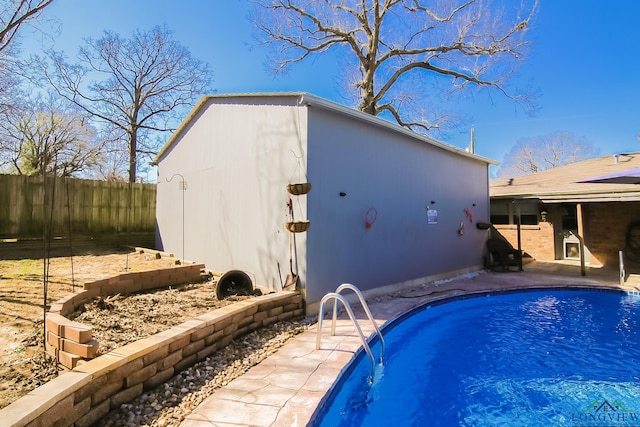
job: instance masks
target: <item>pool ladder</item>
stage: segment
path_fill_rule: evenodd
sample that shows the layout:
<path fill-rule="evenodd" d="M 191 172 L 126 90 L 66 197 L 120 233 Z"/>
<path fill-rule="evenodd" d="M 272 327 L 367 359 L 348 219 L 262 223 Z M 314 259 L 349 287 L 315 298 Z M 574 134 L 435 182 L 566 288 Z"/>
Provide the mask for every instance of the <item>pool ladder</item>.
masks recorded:
<path fill-rule="evenodd" d="M 355 327 L 361 340 L 364 349 L 370 358 L 371 362 L 371 375 L 369 379 L 369 384 L 373 381 L 376 366 L 375 359 L 368 342 L 363 333 L 358 321 L 355 317 L 350 305 L 341 292 L 345 290 L 351 290 L 356 294 L 362 307 L 373 325 L 381 345 L 379 364 L 383 365 L 383 358 L 385 347 L 384 339 L 380 330 L 370 311 L 368 306 L 360 290 L 355 286 L 348 283 L 344 283 L 337 288 L 335 292 L 329 293 L 324 296 L 320 303 L 318 318 L 318 328 L 316 342 L 316 350 L 321 348 L 322 325 L 324 314 L 324 306 L 326 302 L 332 300 L 334 301 L 333 314 L 333 318 L 331 330 L 331 335 L 335 337 L 335 330 L 337 319 L 337 308 L 338 301 L 342 302 L 348 315 Z"/>

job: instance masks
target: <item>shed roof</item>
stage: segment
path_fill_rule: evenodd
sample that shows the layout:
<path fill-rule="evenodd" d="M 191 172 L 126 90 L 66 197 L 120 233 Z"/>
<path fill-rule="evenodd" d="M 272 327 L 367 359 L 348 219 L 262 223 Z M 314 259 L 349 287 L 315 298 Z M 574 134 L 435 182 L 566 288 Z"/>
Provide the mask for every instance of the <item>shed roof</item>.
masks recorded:
<path fill-rule="evenodd" d="M 490 181 L 490 198 L 509 198 L 538 199 L 547 203 L 576 202 L 640 201 L 640 186 L 633 184 L 581 183 L 577 181 L 611 173 L 620 172 L 640 166 L 640 153 L 630 153 L 626 154 L 612 155 L 605 156 L 550 169 L 536 173 L 508 178 L 495 179 Z"/>
<path fill-rule="evenodd" d="M 416 139 L 451 152 L 489 164 L 498 165 L 496 161 L 482 157 L 446 143 L 434 139 L 378 117 L 370 115 L 334 102 L 303 92 L 292 92 L 288 93 L 256 93 L 207 95 L 202 97 L 168 140 L 158 153 L 154 160 L 155 165 L 172 145 L 176 143 L 179 137 L 189 124 L 208 103 L 220 103 L 262 105 L 303 105 L 322 108 L 378 126 L 389 129 L 395 132 L 402 133 Z"/>

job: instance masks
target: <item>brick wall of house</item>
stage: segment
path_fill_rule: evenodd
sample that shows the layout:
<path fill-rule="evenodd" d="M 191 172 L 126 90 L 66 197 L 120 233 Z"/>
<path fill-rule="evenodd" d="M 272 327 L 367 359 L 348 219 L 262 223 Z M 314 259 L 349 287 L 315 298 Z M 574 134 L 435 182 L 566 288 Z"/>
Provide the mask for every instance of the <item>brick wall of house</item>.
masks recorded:
<path fill-rule="evenodd" d="M 554 260 L 554 237 L 553 224 L 546 222 L 542 222 L 537 225 L 522 225 L 520 234 L 521 236 L 521 245 L 524 252 L 537 260 L 545 260 L 547 261 Z M 495 225 L 496 231 L 510 242 L 514 248 L 518 248 L 517 241 L 517 227 L 514 225 Z"/>
<path fill-rule="evenodd" d="M 625 250 L 627 230 L 631 224 L 640 220 L 640 202 L 610 202 L 606 203 L 593 203 L 584 206 L 586 244 L 591 253 L 591 263 L 600 263 L 607 266 L 617 267 L 619 262 L 618 251 Z"/>
<path fill-rule="evenodd" d="M 628 228 L 631 224 L 640 220 L 640 202 L 606 202 L 601 203 L 583 203 L 583 212 L 585 244 L 590 253 L 589 265 L 596 266 L 603 266 L 617 268 L 619 260 L 618 252 L 626 249 L 626 237 Z M 549 261 L 555 260 L 554 237 L 553 223 L 549 222 L 542 222 L 535 226 L 525 225 L 521 226 L 521 241 L 522 249 L 536 260 Z M 513 246 L 517 248 L 517 227 L 513 225 L 495 225 L 496 231 L 510 242 Z"/>

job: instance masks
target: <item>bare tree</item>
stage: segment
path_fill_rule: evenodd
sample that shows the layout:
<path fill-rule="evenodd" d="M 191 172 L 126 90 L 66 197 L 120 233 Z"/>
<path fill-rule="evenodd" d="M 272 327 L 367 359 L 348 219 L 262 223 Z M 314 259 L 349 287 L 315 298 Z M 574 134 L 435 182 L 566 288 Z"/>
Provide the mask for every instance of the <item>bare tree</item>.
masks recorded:
<path fill-rule="evenodd" d="M 128 180 L 135 183 L 140 154 L 152 157 L 158 148 L 154 134 L 174 131 L 176 115 L 180 108 L 190 107 L 196 99 L 207 91 L 211 76 L 209 65 L 192 57 L 188 49 L 174 40 L 171 32 L 165 26 L 157 26 L 148 31 L 136 31 L 130 39 L 124 39 L 109 30 L 99 40 L 87 39 L 86 44 L 79 52 L 77 65 L 68 64 L 61 53 L 52 53 L 53 70 L 46 70 L 45 74 L 59 94 L 85 111 L 123 137 L 121 141 L 128 153 Z"/>
<path fill-rule="evenodd" d="M 88 170 L 97 165 L 101 156 L 102 143 L 97 139 L 95 130 L 81 113 L 50 98 L 45 100 L 35 99 L 9 111 L 0 122 L 0 165 L 8 166 L 10 172 L 25 175 L 41 174 L 45 172 L 64 177 L 69 177 Z"/>
<path fill-rule="evenodd" d="M 24 24 L 37 20 L 42 11 L 54 1 L 52 0 L 2 0 L 0 3 L 0 52 L 4 51 L 11 45 L 19 30 Z"/>
<path fill-rule="evenodd" d="M 583 137 L 579 137 L 568 132 L 555 132 L 547 135 L 529 138 L 525 138 L 518 140 L 505 157 L 500 168 L 496 173 L 496 177 L 510 177 L 538 172 L 595 157 L 599 154 L 599 150 L 590 141 Z"/>
<path fill-rule="evenodd" d="M 5 112 L 14 107 L 21 95 L 18 90 L 25 67 L 18 61 L 19 47 L 19 35 L 25 26 L 37 27 L 37 23 L 41 22 L 42 11 L 54 1 L 52 0 L 0 0 L 0 112 Z"/>
<path fill-rule="evenodd" d="M 507 83 L 526 53 L 527 43 L 525 36 L 537 7 L 537 0 L 522 9 L 492 7 L 487 0 L 329 0 L 325 1 L 293 0 L 253 0 L 256 6 L 252 19 L 259 30 L 259 42 L 272 46 L 271 65 L 275 71 L 280 71 L 315 54 L 335 50 L 344 60 L 345 75 L 352 78 L 348 85 L 361 111 L 374 115 L 384 114 L 392 116 L 400 125 L 425 132 L 454 122 L 454 114 L 440 112 L 438 107 L 425 108 L 426 99 L 439 87 L 446 96 L 466 87 L 491 88 L 523 105 L 531 112 L 535 109 L 532 91 L 508 90 Z"/>
<path fill-rule="evenodd" d="M 106 126 L 101 128 L 100 137 L 104 144 L 102 152 L 101 162 L 97 167 L 97 179 L 112 181 L 128 181 L 129 159 L 129 153 L 127 145 L 121 143 L 127 139 L 126 134 L 119 129 L 112 126 Z"/>

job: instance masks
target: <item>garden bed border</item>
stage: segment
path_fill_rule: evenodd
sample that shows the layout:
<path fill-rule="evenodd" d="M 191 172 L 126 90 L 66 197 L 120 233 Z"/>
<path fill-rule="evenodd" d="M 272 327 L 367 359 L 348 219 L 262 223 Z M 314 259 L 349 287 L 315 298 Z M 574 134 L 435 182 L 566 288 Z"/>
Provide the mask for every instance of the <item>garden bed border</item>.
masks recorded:
<path fill-rule="evenodd" d="M 59 426 L 90 426 L 113 410 L 141 395 L 146 390 L 153 389 L 194 364 L 205 359 L 217 350 L 226 346 L 234 339 L 265 326 L 304 315 L 304 301 L 299 291 L 282 291 L 237 302 L 201 315 L 165 331 L 123 346 L 91 360 L 79 363 L 76 367 L 30 392 L 0 411 L 0 420 L 7 425 L 16 427 Z M 68 314 L 66 304 L 61 304 L 58 313 Z M 72 301 L 75 293 L 66 299 Z"/>
<path fill-rule="evenodd" d="M 91 359 L 95 357 L 100 343 L 92 339 L 92 331 L 90 327 L 63 317 L 72 313 L 81 305 L 97 297 L 103 297 L 120 294 L 129 294 L 191 283 L 200 282 L 208 277 L 204 264 L 189 263 L 185 265 L 144 271 L 123 273 L 109 278 L 84 283 L 83 290 L 70 294 L 50 305 L 45 321 L 46 351 L 53 356 L 63 366 L 68 369 L 73 369 L 83 359 Z"/>

